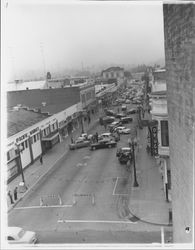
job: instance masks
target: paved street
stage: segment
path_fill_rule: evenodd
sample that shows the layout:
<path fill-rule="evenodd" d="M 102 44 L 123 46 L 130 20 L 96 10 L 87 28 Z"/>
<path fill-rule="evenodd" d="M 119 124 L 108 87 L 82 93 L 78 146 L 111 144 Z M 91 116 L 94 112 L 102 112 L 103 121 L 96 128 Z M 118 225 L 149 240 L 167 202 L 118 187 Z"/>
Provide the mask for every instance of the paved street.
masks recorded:
<path fill-rule="evenodd" d="M 96 243 L 107 243 L 111 242 L 120 243 L 142 243 L 160 242 L 160 226 L 156 226 L 138 221 L 131 220 L 129 205 L 129 199 L 132 188 L 132 169 L 127 169 L 126 165 L 121 165 L 116 157 L 116 152 L 117 148 L 105 149 L 90 151 L 88 147 L 72 151 L 68 151 L 62 160 L 38 182 L 38 184 L 32 189 L 28 193 L 14 208 L 9 214 L 8 223 L 11 226 L 20 226 L 26 229 L 35 231 L 38 235 L 39 243 L 77 243 L 81 242 Z M 128 135 L 121 135 L 121 139 L 117 146 L 128 146 Z M 105 132 L 104 127 L 97 125 L 89 132 L 94 133 L 98 130 L 98 133 Z M 136 125 L 136 115 L 134 115 L 134 122 L 128 125 L 132 130 Z"/>

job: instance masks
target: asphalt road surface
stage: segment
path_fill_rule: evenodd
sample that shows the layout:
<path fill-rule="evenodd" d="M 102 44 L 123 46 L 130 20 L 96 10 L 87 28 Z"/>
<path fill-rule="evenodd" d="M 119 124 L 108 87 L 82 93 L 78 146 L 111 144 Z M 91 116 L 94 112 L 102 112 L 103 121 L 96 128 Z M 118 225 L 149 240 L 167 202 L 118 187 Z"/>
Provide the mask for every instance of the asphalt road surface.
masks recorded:
<path fill-rule="evenodd" d="M 63 163 L 59 165 L 51 172 L 32 190 L 26 196 L 10 213 L 8 217 L 8 222 L 9 226 L 19 226 L 37 233 L 39 243 L 143 243 L 160 242 L 160 232 L 153 226 L 149 226 L 137 221 L 130 221 L 128 204 L 131 188 L 131 168 L 127 168 L 126 165 L 121 165 L 116 157 L 116 152 L 117 148 L 106 149 L 102 149 L 91 151 L 87 147 L 73 151 L 69 151 L 66 156 Z M 121 145 L 128 146 L 127 141 L 129 135 L 122 135 L 117 147 Z M 105 132 L 103 127 L 98 126 L 94 131 Z M 136 123 L 126 125 L 132 128 Z"/>

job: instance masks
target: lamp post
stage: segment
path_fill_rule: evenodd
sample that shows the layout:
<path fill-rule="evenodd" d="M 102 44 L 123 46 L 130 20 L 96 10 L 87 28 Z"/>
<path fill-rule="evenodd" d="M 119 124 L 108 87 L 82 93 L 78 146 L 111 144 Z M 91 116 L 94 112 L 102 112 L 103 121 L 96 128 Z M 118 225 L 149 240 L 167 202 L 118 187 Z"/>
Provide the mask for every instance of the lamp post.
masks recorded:
<path fill-rule="evenodd" d="M 18 157 L 20 158 L 18 158 L 19 160 L 19 166 L 22 178 L 22 183 L 23 181 L 22 185 L 23 187 L 23 191 L 26 191 L 27 187 L 25 184 L 25 181 L 24 174 L 22 166 L 21 157 L 20 155 L 23 150 L 23 148 L 21 144 L 20 145 L 16 144 Z"/>
<path fill-rule="evenodd" d="M 136 187 L 140 186 L 139 185 L 137 181 L 136 171 L 135 156 L 135 146 L 137 145 L 137 141 L 135 137 L 134 141 L 133 139 L 130 139 L 129 146 L 130 147 L 132 147 L 133 163 L 134 171 L 134 182 L 133 186 Z"/>
<path fill-rule="evenodd" d="M 82 135 L 84 133 L 84 129 L 83 118 L 83 111 L 81 111 L 81 123 Z"/>

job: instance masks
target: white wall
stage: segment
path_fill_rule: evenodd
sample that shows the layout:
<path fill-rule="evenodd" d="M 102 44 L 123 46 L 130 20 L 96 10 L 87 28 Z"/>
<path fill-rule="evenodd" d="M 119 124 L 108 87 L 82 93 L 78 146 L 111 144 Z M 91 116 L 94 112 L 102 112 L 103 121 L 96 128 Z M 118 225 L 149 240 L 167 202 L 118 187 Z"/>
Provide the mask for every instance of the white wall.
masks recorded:
<path fill-rule="evenodd" d="M 28 146 L 28 148 L 24 148 L 24 150 L 20 153 L 21 157 L 21 160 L 22 168 L 24 168 L 31 163 L 31 159 L 29 147 L 29 143 Z"/>
<path fill-rule="evenodd" d="M 41 142 L 40 137 L 39 135 L 39 139 L 35 142 L 33 140 L 33 144 L 31 144 L 32 147 L 33 159 L 35 159 L 42 154 Z"/>

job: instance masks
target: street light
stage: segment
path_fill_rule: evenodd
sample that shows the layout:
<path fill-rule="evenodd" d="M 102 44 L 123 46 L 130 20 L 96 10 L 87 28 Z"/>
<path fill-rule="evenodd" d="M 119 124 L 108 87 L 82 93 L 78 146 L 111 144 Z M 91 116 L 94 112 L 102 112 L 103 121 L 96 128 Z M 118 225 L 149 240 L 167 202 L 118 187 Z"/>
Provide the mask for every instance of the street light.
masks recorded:
<path fill-rule="evenodd" d="M 136 138 L 132 139 L 130 137 L 129 146 L 130 147 L 132 147 L 133 163 L 134 169 L 134 182 L 133 186 L 136 187 L 140 186 L 139 185 L 137 181 L 136 171 L 135 158 L 135 152 L 134 147 L 137 146 L 137 142 Z"/>
<path fill-rule="evenodd" d="M 83 120 L 84 114 L 83 116 L 83 112 L 82 110 L 80 114 L 81 114 L 80 118 L 81 116 L 81 122 L 82 134 L 84 133 L 84 127 Z"/>
<path fill-rule="evenodd" d="M 22 185 L 25 192 L 27 188 L 27 186 L 25 184 L 24 174 L 22 166 L 21 157 L 20 155 L 24 148 L 23 147 L 20 143 L 20 145 L 16 144 L 18 157 L 20 158 L 18 158 L 19 160 L 19 166 L 22 178 L 22 180 L 23 184 Z"/>

